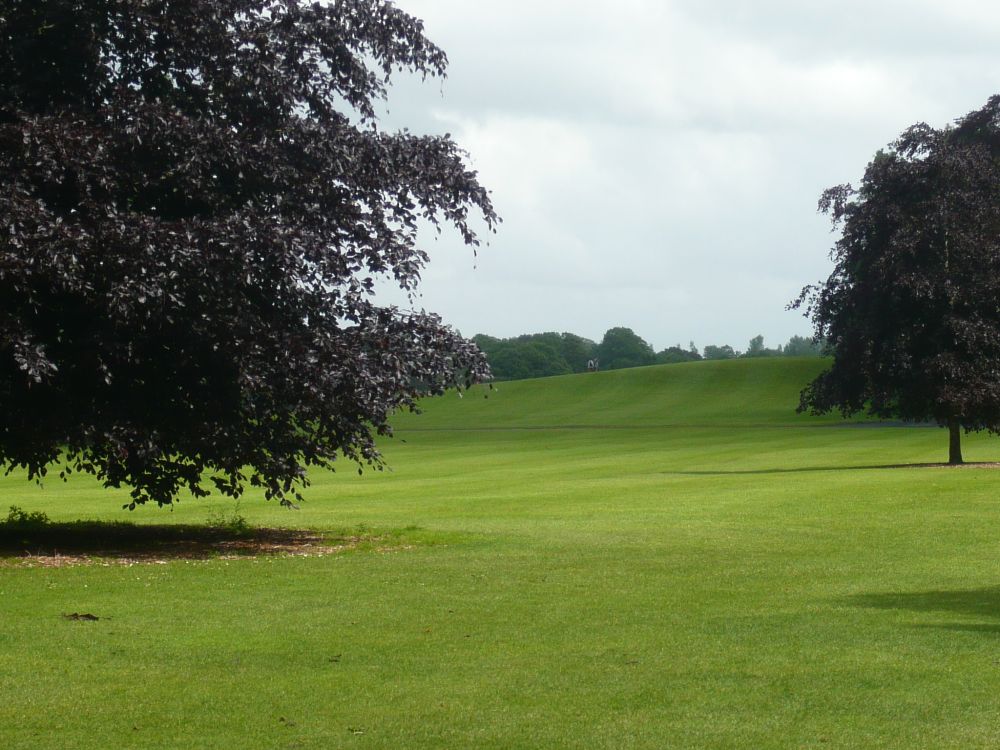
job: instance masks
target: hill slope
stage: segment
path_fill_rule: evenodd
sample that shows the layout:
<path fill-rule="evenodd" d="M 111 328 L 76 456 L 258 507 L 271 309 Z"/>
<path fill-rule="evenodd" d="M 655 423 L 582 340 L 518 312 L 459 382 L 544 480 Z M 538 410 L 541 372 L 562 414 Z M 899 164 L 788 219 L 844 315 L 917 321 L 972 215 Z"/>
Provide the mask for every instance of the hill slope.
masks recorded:
<path fill-rule="evenodd" d="M 393 422 L 398 429 L 472 429 L 595 426 L 617 427 L 780 424 L 801 425 L 842 421 L 838 415 L 817 418 L 795 413 L 800 390 L 826 366 L 827 361 L 816 358 L 762 358 L 685 363 L 499 383 L 493 390 L 479 385 L 460 398 L 454 393 L 422 402 L 422 415 L 399 414 Z"/>

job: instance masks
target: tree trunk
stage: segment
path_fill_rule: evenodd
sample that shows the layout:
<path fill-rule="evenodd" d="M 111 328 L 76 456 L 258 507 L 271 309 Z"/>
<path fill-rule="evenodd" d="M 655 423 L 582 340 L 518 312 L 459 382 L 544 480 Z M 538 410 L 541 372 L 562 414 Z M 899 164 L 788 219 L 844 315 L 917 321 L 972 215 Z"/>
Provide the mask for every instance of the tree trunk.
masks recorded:
<path fill-rule="evenodd" d="M 949 464 L 954 465 L 963 463 L 961 448 L 961 432 L 959 423 L 957 419 L 952 418 L 948 420 L 949 436 Z"/>

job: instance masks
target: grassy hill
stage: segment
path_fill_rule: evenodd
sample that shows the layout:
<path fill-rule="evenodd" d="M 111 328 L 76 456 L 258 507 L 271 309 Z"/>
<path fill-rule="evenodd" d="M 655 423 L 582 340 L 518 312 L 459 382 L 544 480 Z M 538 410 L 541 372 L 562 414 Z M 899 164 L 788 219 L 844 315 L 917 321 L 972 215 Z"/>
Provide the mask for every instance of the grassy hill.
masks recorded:
<path fill-rule="evenodd" d="M 422 415 L 399 414 L 394 423 L 401 430 L 569 427 L 573 426 L 620 427 L 759 425 L 796 425 L 842 421 L 838 415 L 817 418 L 795 413 L 801 389 L 826 366 L 826 360 L 815 358 L 761 358 L 674 364 L 499 383 L 495 387 L 478 386 L 460 396 L 454 393 L 422 402 Z"/>
<path fill-rule="evenodd" d="M 426 401 L 426 414 L 398 416 L 398 437 L 383 444 L 391 470 L 315 472 L 301 512 L 287 512 L 250 491 L 242 503 L 186 498 L 173 509 L 120 510 L 127 493 L 102 489 L 89 476 L 32 485 L 19 473 L 0 478 L 0 509 L 15 504 L 58 520 L 133 521 L 143 526 L 138 549 L 112 549 L 91 539 L 91 525 L 44 547 L 18 529 L 0 567 L 0 748 L 303 748 L 726 748 L 991 748 L 1000 746 L 997 638 L 1000 633 L 1000 473 L 985 465 L 946 470 L 929 464 L 947 457 L 947 432 L 936 429 L 823 429 L 840 419 L 795 415 L 798 391 L 824 364 L 818 359 L 764 359 L 683 364 L 517 382 Z M 332 554 L 230 556 L 230 541 L 193 556 L 185 526 L 205 526 L 207 519 L 218 533 L 254 526 L 313 528 Z M 965 456 L 972 461 L 997 460 L 1000 440 L 970 435 Z"/>

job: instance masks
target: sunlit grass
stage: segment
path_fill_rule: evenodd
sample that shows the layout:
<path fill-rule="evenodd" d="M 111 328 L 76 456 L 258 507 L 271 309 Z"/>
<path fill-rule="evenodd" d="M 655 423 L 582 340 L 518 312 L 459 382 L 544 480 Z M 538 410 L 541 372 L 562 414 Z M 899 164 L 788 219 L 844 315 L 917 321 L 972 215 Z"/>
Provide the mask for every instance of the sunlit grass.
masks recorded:
<path fill-rule="evenodd" d="M 741 362 L 660 368 L 503 385 L 489 400 L 470 395 L 431 403 L 425 416 L 401 419 L 398 438 L 385 446 L 393 470 L 359 477 L 351 470 L 317 476 L 302 510 L 292 513 L 249 497 L 235 510 L 231 502 L 183 500 L 173 511 L 122 512 L 122 498 L 81 477 L 36 488 L 17 476 L 0 482 L 0 518 L 11 503 L 52 518 L 200 525 L 238 513 L 252 526 L 289 526 L 393 540 L 326 556 L 180 559 L 132 566 L 105 560 L 83 567 L 0 567 L 0 747 L 496 747 L 992 747 L 1000 743 L 995 717 L 1000 709 L 1000 473 L 989 468 L 924 468 L 947 457 L 946 433 L 934 428 L 828 427 L 793 413 L 795 392 L 816 362 L 789 366 Z M 1000 441 L 976 436 L 965 443 L 967 460 L 1000 460 Z M 66 620 L 71 613 L 92 613 L 98 621 Z"/>

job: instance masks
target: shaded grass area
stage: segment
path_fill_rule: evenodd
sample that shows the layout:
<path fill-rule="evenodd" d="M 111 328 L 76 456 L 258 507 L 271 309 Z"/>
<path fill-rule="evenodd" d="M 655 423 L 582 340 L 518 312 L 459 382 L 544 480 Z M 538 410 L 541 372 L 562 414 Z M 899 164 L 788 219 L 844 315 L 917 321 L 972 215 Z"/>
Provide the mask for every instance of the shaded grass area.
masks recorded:
<path fill-rule="evenodd" d="M 16 506 L 11 506 L 7 519 L 0 521 L 0 565 L 37 565 L 58 567 L 110 561 L 129 564 L 154 562 L 163 563 L 173 560 L 204 560 L 262 555 L 325 555 L 349 550 L 406 548 L 416 541 L 420 530 L 415 527 L 384 533 L 375 533 L 363 526 L 353 531 L 323 531 L 291 528 L 250 526 L 239 513 L 227 516 L 216 513 L 207 524 L 173 523 L 136 524 L 130 521 L 112 520 L 86 520 L 54 522 L 42 511 L 28 513 Z"/>
<path fill-rule="evenodd" d="M 1000 585 L 968 590 L 941 590 L 921 592 L 875 593 L 859 595 L 845 600 L 850 604 L 881 609 L 921 612 L 944 612 L 995 620 L 1000 627 Z"/>
<path fill-rule="evenodd" d="M 235 529 L 184 524 L 154 524 L 140 525 L 117 521 L 80 521 L 43 524 L 20 525 L 0 524 L 0 557 L 25 562 L 44 562 L 48 564 L 71 564 L 85 558 L 139 560 L 190 559 L 206 559 L 223 555 L 249 555 L 261 553 L 303 551 L 327 545 L 356 543 L 360 538 L 330 536 L 294 529 Z"/>
<path fill-rule="evenodd" d="M 777 467 L 773 468 L 721 470 L 710 470 L 692 471 L 676 470 L 668 473 L 680 475 L 704 476 L 741 475 L 752 475 L 794 473 L 811 473 L 831 471 L 847 471 L 852 472 L 868 470 L 907 469 L 993 469 L 1000 468 L 1000 462 L 968 462 L 956 465 L 945 462 L 924 462 L 885 464 L 831 466 L 827 465 L 803 466 L 788 468 Z"/>

